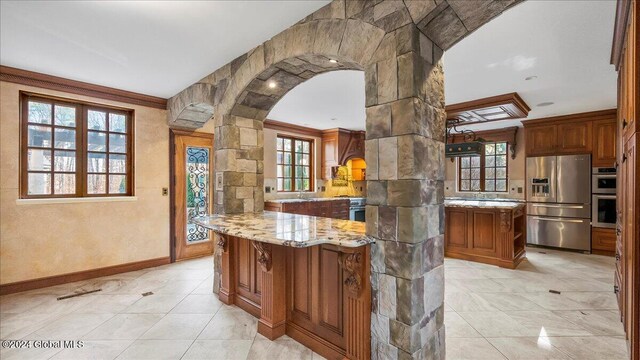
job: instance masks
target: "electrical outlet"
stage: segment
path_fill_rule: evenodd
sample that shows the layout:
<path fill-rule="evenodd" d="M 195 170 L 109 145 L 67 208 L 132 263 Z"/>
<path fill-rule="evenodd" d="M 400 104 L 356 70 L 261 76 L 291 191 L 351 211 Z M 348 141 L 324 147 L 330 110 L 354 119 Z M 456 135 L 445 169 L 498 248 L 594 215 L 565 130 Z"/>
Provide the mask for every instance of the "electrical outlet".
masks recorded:
<path fill-rule="evenodd" d="M 523 193 L 523 187 L 519 187 L 518 186 L 517 191 L 519 194 Z"/>
<path fill-rule="evenodd" d="M 168 188 L 162 188 L 162 196 L 168 196 Z"/>
<path fill-rule="evenodd" d="M 269 193 L 271 192 L 271 188 L 270 186 L 266 186 L 265 189 L 265 193 Z"/>

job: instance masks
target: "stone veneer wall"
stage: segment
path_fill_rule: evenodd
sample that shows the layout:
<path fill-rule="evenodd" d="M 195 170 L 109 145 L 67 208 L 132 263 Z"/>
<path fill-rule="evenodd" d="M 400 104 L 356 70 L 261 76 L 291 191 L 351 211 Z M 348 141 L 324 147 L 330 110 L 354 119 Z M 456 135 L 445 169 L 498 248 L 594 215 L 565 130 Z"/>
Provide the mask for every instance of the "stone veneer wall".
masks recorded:
<path fill-rule="evenodd" d="M 445 359 L 443 315 L 444 142 L 444 82 L 441 59 L 443 51 L 519 0 L 353 1 L 335 0 L 288 29 L 231 62 L 169 100 L 169 122 L 171 126 L 198 127 L 213 115 L 216 136 L 214 172 L 224 177 L 223 188 L 216 191 L 216 213 L 260 212 L 263 208 L 264 157 L 262 121 L 281 97 L 298 84 L 322 72 L 344 69 L 364 70 L 366 82 L 366 114 L 367 208 L 366 221 L 367 234 L 378 239 L 371 248 L 373 297 L 372 306 L 372 357 L 376 359 Z M 267 86 L 272 80 L 278 85 L 274 88 Z"/>

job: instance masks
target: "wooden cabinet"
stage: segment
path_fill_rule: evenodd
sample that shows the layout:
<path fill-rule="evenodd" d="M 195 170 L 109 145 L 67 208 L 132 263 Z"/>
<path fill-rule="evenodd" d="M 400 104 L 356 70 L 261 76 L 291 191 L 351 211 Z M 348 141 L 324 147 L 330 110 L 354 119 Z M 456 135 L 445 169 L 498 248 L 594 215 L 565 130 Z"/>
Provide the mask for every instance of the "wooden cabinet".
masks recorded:
<path fill-rule="evenodd" d="M 640 156 L 638 156 L 638 132 L 640 128 L 637 123 L 640 112 L 640 49 L 638 45 L 640 28 L 639 22 L 640 12 L 640 1 L 618 1 L 612 56 L 612 62 L 618 70 L 618 99 L 617 140 L 618 187 L 617 196 L 618 218 L 617 226 L 615 291 L 618 299 L 623 325 L 629 345 L 629 356 L 631 360 L 640 360 Z"/>
<path fill-rule="evenodd" d="M 530 128 L 525 128 L 525 138 L 526 156 L 539 156 L 555 154 L 556 150 L 557 125 L 547 125 L 545 126 L 538 126 Z"/>
<path fill-rule="evenodd" d="M 592 144 L 592 122 L 588 121 L 582 121 L 580 122 L 562 123 L 558 124 L 557 137 L 557 151 L 560 153 L 587 153 L 591 152 Z"/>
<path fill-rule="evenodd" d="M 615 135 L 616 109 L 606 110 L 540 119 L 524 121 L 525 139 L 525 148 L 526 156 L 537 156 L 579 154 L 592 154 L 593 166 L 613 166 L 615 162 Z"/>
<path fill-rule="evenodd" d="M 481 208 L 445 207 L 445 255 L 449 257 L 485 263 L 513 269 L 525 258 L 525 237 L 526 226 L 523 206 L 515 210 L 507 209 Z"/>
<path fill-rule="evenodd" d="M 365 131 L 352 131 L 344 129 L 332 129 L 323 131 L 322 136 L 321 172 L 322 179 L 327 180 L 332 179 L 332 168 L 336 166 L 345 165 L 348 160 L 356 158 L 364 159 L 364 151 Z"/>
<path fill-rule="evenodd" d="M 264 209 L 268 211 L 284 212 L 289 213 L 305 215 L 324 217 L 339 219 L 349 220 L 349 211 L 350 203 L 349 199 L 343 199 L 338 198 L 334 199 L 321 201 L 302 201 L 288 202 L 266 201 L 265 204 Z"/>
<path fill-rule="evenodd" d="M 616 234 L 615 229 L 605 228 L 592 228 L 592 253 L 597 254 L 612 256 L 615 254 L 616 242 Z"/>
<path fill-rule="evenodd" d="M 597 167 L 614 167 L 616 160 L 616 132 L 617 124 L 615 118 L 612 119 L 593 121 L 593 141 L 592 162 L 592 166 Z"/>

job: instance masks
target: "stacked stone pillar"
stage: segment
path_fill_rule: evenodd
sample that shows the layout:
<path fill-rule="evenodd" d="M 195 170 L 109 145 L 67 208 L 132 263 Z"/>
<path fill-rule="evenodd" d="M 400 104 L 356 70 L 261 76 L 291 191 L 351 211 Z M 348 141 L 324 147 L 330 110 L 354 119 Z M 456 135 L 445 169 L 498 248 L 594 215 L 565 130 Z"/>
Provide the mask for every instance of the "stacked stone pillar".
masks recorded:
<path fill-rule="evenodd" d="M 442 51 L 426 37 L 411 23 L 385 35 L 371 63 L 366 68 L 366 133 L 367 191 L 366 224 L 367 233 L 379 240 L 371 246 L 373 302 L 372 317 L 372 358 L 377 359 L 445 359 L 443 315 L 444 283 L 443 255 L 444 209 L 444 127 L 445 123 L 443 73 L 441 61 Z"/>
<path fill-rule="evenodd" d="M 264 207 L 264 195 L 263 191 L 264 177 L 264 146 L 263 121 L 233 115 L 215 116 L 214 145 L 215 150 L 214 165 L 214 177 L 215 197 L 214 212 L 220 214 L 248 213 L 262 211 Z M 221 255 L 217 248 L 215 252 L 214 290 L 217 294 L 220 284 L 220 273 Z M 222 183 L 218 184 L 221 176 Z"/>

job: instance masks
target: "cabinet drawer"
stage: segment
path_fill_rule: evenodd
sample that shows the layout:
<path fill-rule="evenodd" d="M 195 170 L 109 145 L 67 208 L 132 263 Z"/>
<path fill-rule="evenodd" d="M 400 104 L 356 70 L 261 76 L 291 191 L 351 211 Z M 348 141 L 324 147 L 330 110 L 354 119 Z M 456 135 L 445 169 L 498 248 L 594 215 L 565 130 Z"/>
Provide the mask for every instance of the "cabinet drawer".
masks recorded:
<path fill-rule="evenodd" d="M 611 255 L 615 255 L 616 245 L 616 238 L 615 229 L 593 228 L 592 231 L 592 250 L 598 251 L 604 253 Z"/>

